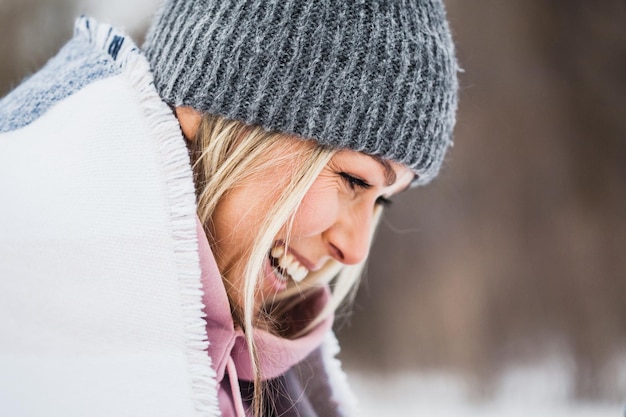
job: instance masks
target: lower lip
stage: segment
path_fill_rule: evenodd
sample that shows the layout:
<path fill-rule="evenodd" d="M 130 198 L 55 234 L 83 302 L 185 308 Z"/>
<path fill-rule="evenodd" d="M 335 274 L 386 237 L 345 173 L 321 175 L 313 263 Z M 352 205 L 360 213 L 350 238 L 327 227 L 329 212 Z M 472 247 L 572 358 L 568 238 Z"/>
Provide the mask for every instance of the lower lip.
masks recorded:
<path fill-rule="evenodd" d="M 287 287 L 287 283 L 279 279 L 276 275 L 272 266 L 271 266 L 269 258 L 267 258 L 265 264 L 265 275 L 266 283 L 267 281 L 276 292 L 284 291 Z"/>

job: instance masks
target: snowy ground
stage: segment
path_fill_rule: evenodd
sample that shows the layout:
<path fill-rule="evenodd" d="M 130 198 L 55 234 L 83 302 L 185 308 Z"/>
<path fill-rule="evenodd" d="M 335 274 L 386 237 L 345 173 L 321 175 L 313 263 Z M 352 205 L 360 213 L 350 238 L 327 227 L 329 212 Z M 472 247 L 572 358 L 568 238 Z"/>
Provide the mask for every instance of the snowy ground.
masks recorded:
<path fill-rule="evenodd" d="M 514 369 L 503 376 L 493 399 L 481 402 L 471 400 L 467 387 L 461 378 L 442 374 L 399 374 L 383 376 L 379 374 L 354 371 L 348 371 L 349 381 L 358 398 L 362 417 L 396 416 L 435 417 L 618 417 L 626 416 L 623 403 L 607 404 L 570 402 L 567 395 L 568 383 L 564 379 L 565 375 L 549 368 Z"/>

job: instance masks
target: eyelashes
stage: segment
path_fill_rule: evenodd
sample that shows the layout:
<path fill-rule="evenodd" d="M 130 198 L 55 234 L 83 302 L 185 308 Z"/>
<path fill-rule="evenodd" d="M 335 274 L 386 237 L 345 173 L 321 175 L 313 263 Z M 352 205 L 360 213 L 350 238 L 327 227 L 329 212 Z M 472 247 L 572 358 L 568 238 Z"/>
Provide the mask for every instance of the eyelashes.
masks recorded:
<path fill-rule="evenodd" d="M 358 188 L 365 190 L 371 189 L 372 185 L 363 180 L 348 173 L 344 172 L 339 172 L 338 174 L 347 184 L 352 190 L 356 190 Z M 385 207 L 392 205 L 392 201 L 387 198 L 381 196 L 376 199 L 376 204 Z"/>
<path fill-rule="evenodd" d="M 384 207 L 388 207 L 392 205 L 392 201 L 389 199 L 381 196 L 377 198 L 376 203 L 376 204 Z"/>
<path fill-rule="evenodd" d="M 367 189 L 371 188 L 371 185 L 365 181 L 359 178 L 345 172 L 340 172 L 339 174 L 347 183 L 350 187 L 350 188 L 354 190 L 354 189 L 359 188 L 367 190 Z"/>

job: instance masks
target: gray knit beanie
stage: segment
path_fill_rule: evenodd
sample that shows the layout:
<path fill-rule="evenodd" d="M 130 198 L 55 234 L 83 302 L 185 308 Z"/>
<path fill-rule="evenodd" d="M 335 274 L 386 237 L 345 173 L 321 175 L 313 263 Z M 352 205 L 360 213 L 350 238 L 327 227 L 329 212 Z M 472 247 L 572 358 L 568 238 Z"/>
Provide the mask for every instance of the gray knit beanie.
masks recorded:
<path fill-rule="evenodd" d="M 156 87 L 164 100 L 172 106 L 190 106 L 198 110 L 317 140 L 321 144 L 360 151 L 405 164 L 417 174 L 416 184 L 426 183 L 436 175 L 451 141 L 457 103 L 457 66 L 452 39 L 441 0 L 167 0 L 153 21 L 144 48 L 153 69 Z"/>

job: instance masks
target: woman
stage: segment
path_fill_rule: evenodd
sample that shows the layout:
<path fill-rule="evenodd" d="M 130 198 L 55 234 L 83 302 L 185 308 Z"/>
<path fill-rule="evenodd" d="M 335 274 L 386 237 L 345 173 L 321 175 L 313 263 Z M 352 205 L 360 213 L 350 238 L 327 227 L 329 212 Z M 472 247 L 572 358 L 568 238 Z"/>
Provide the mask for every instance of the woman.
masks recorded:
<path fill-rule="evenodd" d="M 350 415 L 350 397 L 336 363 L 331 330 L 333 312 L 355 287 L 380 211 L 392 196 L 413 185 L 428 183 L 436 174 L 451 140 L 456 107 L 456 60 L 443 6 L 439 0 L 332 2 L 288 1 L 166 1 L 154 20 L 142 52 L 122 33 L 83 17 L 77 22 L 75 38 L 45 67 L 0 102 L 3 155 L 0 190 L 8 204 L 0 214 L 6 233 L 0 242 L 3 259 L 3 312 L 2 331 L 7 380 L 25 380 L 29 394 L 18 387 L 8 388 L 6 407 L 16 415 L 38 414 L 38 410 L 109 415 Z M 31 337 L 42 333 L 50 339 L 44 351 Z M 28 308 L 24 294 L 34 294 L 40 309 Z M 45 392 L 34 405 L 25 398 Z M 71 376 L 59 382 L 57 371 Z"/>

